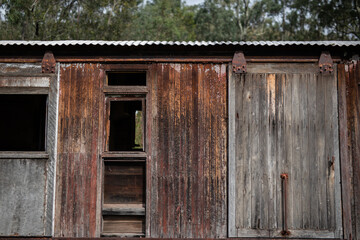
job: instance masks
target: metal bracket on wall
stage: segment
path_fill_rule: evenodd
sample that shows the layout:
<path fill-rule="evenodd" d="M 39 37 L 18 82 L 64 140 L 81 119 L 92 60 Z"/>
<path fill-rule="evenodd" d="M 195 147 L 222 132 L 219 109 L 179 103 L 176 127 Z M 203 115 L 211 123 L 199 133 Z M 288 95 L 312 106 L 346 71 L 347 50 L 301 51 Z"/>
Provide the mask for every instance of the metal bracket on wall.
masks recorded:
<path fill-rule="evenodd" d="M 42 73 L 55 73 L 55 69 L 56 61 L 52 52 L 51 51 L 46 51 L 42 60 Z"/>
<path fill-rule="evenodd" d="M 332 73 L 333 71 L 333 61 L 329 52 L 327 51 L 323 51 L 320 56 L 318 64 L 319 64 L 319 67 L 320 73 Z"/>
<path fill-rule="evenodd" d="M 236 51 L 233 57 L 232 64 L 233 68 L 233 72 L 238 73 L 246 73 L 247 69 L 246 64 L 246 60 L 242 51 Z"/>

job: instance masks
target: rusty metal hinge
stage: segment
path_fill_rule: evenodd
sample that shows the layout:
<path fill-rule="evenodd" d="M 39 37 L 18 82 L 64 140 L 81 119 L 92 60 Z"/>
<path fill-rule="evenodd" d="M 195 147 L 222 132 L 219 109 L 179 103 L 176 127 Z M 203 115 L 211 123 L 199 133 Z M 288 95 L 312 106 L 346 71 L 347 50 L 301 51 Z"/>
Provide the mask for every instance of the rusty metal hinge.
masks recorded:
<path fill-rule="evenodd" d="M 323 51 L 320 56 L 318 64 L 319 64 L 319 67 L 320 73 L 332 73 L 333 71 L 333 61 L 329 52 L 327 51 Z"/>
<path fill-rule="evenodd" d="M 51 51 L 46 51 L 42 60 L 42 73 L 55 73 L 55 68 L 56 62 L 53 53 Z"/>
<path fill-rule="evenodd" d="M 238 73 L 246 73 L 247 69 L 246 64 L 246 60 L 242 51 L 236 51 L 233 57 L 232 64 L 233 68 L 233 72 Z"/>

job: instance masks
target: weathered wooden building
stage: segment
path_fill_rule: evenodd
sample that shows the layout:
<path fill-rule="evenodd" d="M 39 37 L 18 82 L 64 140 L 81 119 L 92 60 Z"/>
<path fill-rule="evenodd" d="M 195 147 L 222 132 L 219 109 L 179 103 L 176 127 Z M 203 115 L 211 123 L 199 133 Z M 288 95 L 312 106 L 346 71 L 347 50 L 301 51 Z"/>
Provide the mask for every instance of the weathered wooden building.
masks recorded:
<path fill-rule="evenodd" d="M 360 42 L 183 42 L 29 41 L 0 41 L 0 236 L 59 238 L 86 237 L 207 238 L 319 238 L 360 239 L 360 67 L 358 61 Z"/>

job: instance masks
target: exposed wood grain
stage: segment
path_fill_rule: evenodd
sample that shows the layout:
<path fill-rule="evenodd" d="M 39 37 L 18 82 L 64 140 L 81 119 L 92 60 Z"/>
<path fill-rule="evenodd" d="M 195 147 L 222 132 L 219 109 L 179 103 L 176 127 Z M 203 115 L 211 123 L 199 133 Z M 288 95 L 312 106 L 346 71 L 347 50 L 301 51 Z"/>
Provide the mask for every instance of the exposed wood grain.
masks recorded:
<path fill-rule="evenodd" d="M 354 237 L 358 239 L 360 238 L 360 105 L 359 101 L 360 97 L 360 93 L 356 83 L 360 82 L 360 65 L 358 61 L 354 69 L 355 75 L 351 85 L 354 93 L 353 98 L 354 123 L 353 128 L 354 133 L 353 142 L 353 154 L 354 158 L 353 162 L 354 174 L 354 192 L 355 200 L 354 198 L 355 214 L 356 234 Z"/>
<path fill-rule="evenodd" d="M 21 75 L 25 76 L 42 75 L 42 69 L 41 64 L 25 63 L 21 64 L 15 63 L 0 63 L 0 73 L 1 75 L 12 76 Z"/>
<path fill-rule="evenodd" d="M 153 124 L 159 128 L 152 133 L 152 158 L 151 169 L 152 199 L 150 209 L 157 209 L 150 215 L 151 237 L 205 237 L 226 236 L 227 223 L 226 216 L 227 205 L 226 200 L 226 153 L 226 72 L 225 65 L 197 64 L 157 64 L 157 78 L 151 80 L 158 84 L 151 88 L 152 114 Z M 166 194 L 173 191 L 175 194 Z M 213 128 L 213 132 L 208 130 Z"/>
<path fill-rule="evenodd" d="M 45 152 L 10 152 L 6 151 L 4 152 L 0 152 L 0 159 L 47 159 L 49 158 L 49 154 Z"/>
<path fill-rule="evenodd" d="M 1 88 L 0 89 L 0 94 L 48 94 L 49 92 L 49 88 L 47 87 L 3 87 Z"/>
<path fill-rule="evenodd" d="M 97 217 L 98 201 L 97 184 L 98 186 L 99 150 L 99 118 L 102 117 L 99 113 L 100 99 L 100 87 L 103 81 L 101 73 L 100 66 L 96 64 L 74 64 L 72 65 L 61 65 L 59 119 L 59 124 L 57 182 L 55 214 L 55 236 L 94 237 L 98 234 L 97 228 L 98 224 Z"/>
<path fill-rule="evenodd" d="M 102 214 L 105 215 L 133 215 L 144 216 L 145 214 L 145 209 L 144 204 L 105 204 L 103 205 Z"/>
<path fill-rule="evenodd" d="M 300 113 L 300 137 L 300 162 L 302 173 L 300 177 L 301 179 L 301 196 L 301 200 L 302 208 L 300 214 L 303 216 L 299 216 L 301 219 L 301 228 L 305 229 L 309 228 L 310 224 L 310 194 L 311 196 L 310 187 L 310 170 L 311 162 L 309 154 L 308 138 L 309 136 L 309 125 L 308 110 L 310 107 L 308 104 L 309 87 L 312 87 L 312 83 L 310 74 L 304 74 L 300 79 L 299 85 L 304 87 L 299 89 L 299 93 L 300 99 L 299 103 Z M 300 91 L 306 91 L 306 94 L 305 94 Z"/>
<path fill-rule="evenodd" d="M 0 87 L 49 87 L 50 83 L 50 79 L 51 78 L 42 76 L 37 77 L 31 76 L 23 76 L 19 77 L 19 76 L 14 77 L 6 76 L 0 76 Z"/>
<path fill-rule="evenodd" d="M 118 233 L 120 234 L 125 233 L 142 234 L 144 231 L 144 217 L 136 216 L 104 216 L 103 219 L 103 233 L 101 234 L 112 233 Z"/>
<path fill-rule="evenodd" d="M 105 86 L 103 90 L 104 90 L 105 93 L 110 93 L 114 94 L 119 93 L 125 93 L 130 94 L 135 93 L 133 94 L 140 93 L 144 94 L 148 93 L 148 87 L 146 86 L 109 86 Z"/>
<path fill-rule="evenodd" d="M 236 218 L 236 209 L 242 208 L 243 197 L 238 197 L 240 207 L 236 208 L 236 180 L 236 161 L 229 161 L 228 165 L 229 183 L 228 182 L 229 187 L 228 204 L 229 208 L 228 215 L 229 224 L 228 225 L 228 233 L 229 237 L 233 237 L 237 236 L 236 226 L 236 219 L 244 219 L 242 218 Z M 228 101 L 229 116 L 228 127 L 228 132 L 234 134 L 229 134 L 229 140 L 228 151 L 229 159 L 234 159 L 237 155 L 236 143 L 235 142 L 236 138 L 235 136 L 237 132 L 235 121 L 239 121 L 236 117 L 236 107 L 235 101 Z M 241 81 L 240 77 L 241 75 L 236 76 L 232 76 L 233 72 L 232 70 L 232 66 L 228 66 L 228 93 L 229 99 L 235 99 L 235 91 L 237 83 Z M 201 96 L 199 97 L 202 101 L 202 91 L 200 91 Z M 242 105 L 238 103 L 239 107 Z M 242 99 L 241 97 L 237 99 Z"/>
<path fill-rule="evenodd" d="M 347 72 L 348 72 L 347 79 L 347 102 L 348 130 L 348 134 L 351 151 L 353 189 L 352 212 L 352 231 L 353 229 L 352 238 L 357 240 L 360 236 L 360 196 L 360 178 L 359 174 L 360 170 L 360 113 L 359 100 L 358 83 L 360 76 L 360 71 L 359 62 L 355 62 L 348 65 Z"/>
<path fill-rule="evenodd" d="M 261 66 L 256 65 L 249 67 L 249 71 L 242 80 L 239 76 L 232 75 L 230 80 L 229 96 L 233 97 L 228 104 L 236 109 L 229 109 L 229 139 L 235 141 L 235 145 L 228 144 L 235 154 L 229 153 L 229 165 L 236 168 L 234 179 L 229 179 L 230 185 L 235 180 L 235 187 L 229 186 L 236 192 L 230 193 L 229 205 L 234 200 L 235 210 L 234 219 L 229 219 L 229 224 L 235 224 L 229 227 L 230 235 L 232 228 L 237 229 L 237 237 L 281 237 L 280 233 L 283 222 L 281 213 L 282 209 L 280 173 L 285 173 L 289 175 L 287 202 L 288 203 L 286 220 L 292 237 L 327 237 L 342 236 L 339 232 L 342 224 L 337 217 L 342 205 L 336 201 L 340 198 L 338 177 L 335 168 L 338 161 L 337 126 L 337 111 L 336 80 L 334 75 L 320 76 L 313 65 L 301 66 L 297 64 L 277 65 L 266 64 Z"/>

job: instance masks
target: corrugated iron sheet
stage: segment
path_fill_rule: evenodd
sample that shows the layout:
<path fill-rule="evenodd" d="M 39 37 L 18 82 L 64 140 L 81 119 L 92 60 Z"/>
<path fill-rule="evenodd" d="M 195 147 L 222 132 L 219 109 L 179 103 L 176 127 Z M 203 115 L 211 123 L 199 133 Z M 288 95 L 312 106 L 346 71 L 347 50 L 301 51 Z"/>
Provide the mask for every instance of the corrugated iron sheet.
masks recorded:
<path fill-rule="evenodd" d="M 241 42 L 235 41 L 187 41 L 189 42 L 181 41 L 114 41 L 105 41 L 83 40 L 73 40 L 51 41 L 9 41 L 5 40 L 0 42 L 0 46 L 76 46 L 80 45 L 85 46 L 130 46 L 134 47 L 139 46 L 153 46 L 151 45 L 160 46 L 322 46 L 339 47 L 343 47 L 360 46 L 360 41 L 239 41 Z"/>

